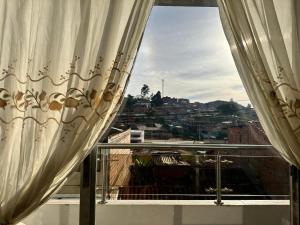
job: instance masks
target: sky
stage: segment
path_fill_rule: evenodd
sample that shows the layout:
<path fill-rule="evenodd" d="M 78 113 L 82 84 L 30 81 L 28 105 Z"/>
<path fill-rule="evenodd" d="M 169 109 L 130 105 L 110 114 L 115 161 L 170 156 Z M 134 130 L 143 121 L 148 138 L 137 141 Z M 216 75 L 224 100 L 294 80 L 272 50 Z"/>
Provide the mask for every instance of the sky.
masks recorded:
<path fill-rule="evenodd" d="M 164 79 L 164 96 L 183 98 L 187 98 L 192 101 L 207 102 L 217 100 L 228 100 L 232 99 L 244 105 L 248 105 L 249 101 L 235 66 L 227 41 L 225 37 L 216 7 L 171 7 L 155 6 L 152 11 L 146 27 L 145 32 L 132 74 L 131 80 L 127 89 L 127 94 L 138 95 L 143 84 L 148 84 L 151 92 L 155 93 L 162 90 L 162 79 Z"/>

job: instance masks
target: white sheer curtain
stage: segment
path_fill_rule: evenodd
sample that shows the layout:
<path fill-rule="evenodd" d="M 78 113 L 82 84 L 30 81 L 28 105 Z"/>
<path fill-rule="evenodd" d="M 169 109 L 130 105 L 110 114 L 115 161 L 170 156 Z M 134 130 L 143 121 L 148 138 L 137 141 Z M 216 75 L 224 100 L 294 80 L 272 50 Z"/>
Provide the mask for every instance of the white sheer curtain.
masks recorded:
<path fill-rule="evenodd" d="M 154 0 L 27 0 L 2 0 L 0 4 L 0 161 L 0 224 L 12 224 L 20 220 L 45 201 L 65 180 L 70 171 L 80 163 L 88 154 L 98 137 L 102 135 L 113 118 L 123 98 L 124 90 L 126 86 L 141 37 Z"/>
<path fill-rule="evenodd" d="M 266 133 L 274 147 L 278 150 L 285 159 L 296 166 L 300 167 L 300 50 L 299 46 L 300 4 L 299 0 L 219 0 L 218 2 L 222 24 L 230 46 L 239 73 L 251 101 L 255 108 Z"/>

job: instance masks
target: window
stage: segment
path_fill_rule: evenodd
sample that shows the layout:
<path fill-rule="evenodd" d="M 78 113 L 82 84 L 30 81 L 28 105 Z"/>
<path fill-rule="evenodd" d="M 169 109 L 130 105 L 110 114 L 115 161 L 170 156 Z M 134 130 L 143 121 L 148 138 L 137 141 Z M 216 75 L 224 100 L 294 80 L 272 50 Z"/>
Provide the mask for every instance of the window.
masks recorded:
<path fill-rule="evenodd" d="M 224 35 L 217 8 L 197 7 L 176 7 L 156 6 L 150 16 L 127 91 L 127 101 L 114 126 L 120 129 L 126 130 L 130 128 L 133 132 L 131 136 L 131 143 L 137 143 L 135 131 L 142 132 L 144 139 L 137 142 L 160 143 L 237 144 L 264 145 L 270 144 L 250 103 L 233 61 L 227 41 Z M 131 151 L 132 159 L 131 173 L 128 182 L 122 185 L 116 198 L 121 199 L 215 199 L 216 178 L 215 155 L 222 155 L 222 186 L 224 199 L 266 199 L 287 198 L 288 192 L 288 166 L 273 149 L 241 149 L 233 151 L 207 149 L 203 151 L 189 151 L 185 149 L 177 149 L 170 151 L 145 149 Z"/>

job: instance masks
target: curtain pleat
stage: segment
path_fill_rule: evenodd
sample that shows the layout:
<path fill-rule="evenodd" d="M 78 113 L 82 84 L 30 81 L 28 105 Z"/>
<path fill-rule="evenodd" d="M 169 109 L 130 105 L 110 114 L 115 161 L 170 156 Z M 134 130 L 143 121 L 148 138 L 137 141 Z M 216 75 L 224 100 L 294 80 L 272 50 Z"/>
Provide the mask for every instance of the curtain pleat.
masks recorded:
<path fill-rule="evenodd" d="M 241 0 L 237 1 L 223 0 L 219 0 L 218 4 L 220 12 L 220 16 L 226 37 L 229 43 L 235 63 L 242 81 L 252 103 L 258 115 L 260 121 L 272 145 L 277 149 L 286 160 L 299 168 L 300 164 L 300 74 L 299 21 L 300 9 L 298 0 Z"/>

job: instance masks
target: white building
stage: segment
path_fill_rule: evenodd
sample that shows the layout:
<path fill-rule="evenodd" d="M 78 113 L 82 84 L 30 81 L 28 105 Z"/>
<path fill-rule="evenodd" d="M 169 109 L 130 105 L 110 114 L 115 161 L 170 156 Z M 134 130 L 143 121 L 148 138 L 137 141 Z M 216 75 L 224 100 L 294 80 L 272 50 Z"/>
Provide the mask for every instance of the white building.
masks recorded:
<path fill-rule="evenodd" d="M 144 130 L 131 130 L 131 143 L 144 143 Z"/>

